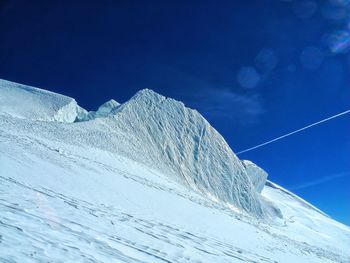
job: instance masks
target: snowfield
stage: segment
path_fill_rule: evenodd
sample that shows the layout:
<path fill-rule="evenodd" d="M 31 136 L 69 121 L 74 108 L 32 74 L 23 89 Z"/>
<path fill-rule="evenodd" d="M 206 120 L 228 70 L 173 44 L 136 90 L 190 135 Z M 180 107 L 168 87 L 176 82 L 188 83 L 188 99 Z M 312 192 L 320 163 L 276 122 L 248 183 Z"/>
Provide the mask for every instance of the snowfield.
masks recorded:
<path fill-rule="evenodd" d="M 0 262 L 252 262 L 350 262 L 350 228 L 335 221 L 310 204 L 267 179 L 267 173 L 251 162 L 239 160 L 219 133 L 196 111 L 185 107 L 182 103 L 162 96 L 150 90 L 143 90 L 121 105 L 113 99 L 104 104 L 95 112 L 83 110 L 72 98 L 46 91 L 10 82 L 0 80 Z"/>

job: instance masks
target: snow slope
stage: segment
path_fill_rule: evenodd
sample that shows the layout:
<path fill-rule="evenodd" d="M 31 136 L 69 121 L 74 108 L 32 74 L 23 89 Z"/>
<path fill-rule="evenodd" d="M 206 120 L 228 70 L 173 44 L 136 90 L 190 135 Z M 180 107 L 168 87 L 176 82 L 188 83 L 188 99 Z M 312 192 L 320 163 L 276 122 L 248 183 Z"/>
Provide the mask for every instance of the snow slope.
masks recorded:
<path fill-rule="evenodd" d="M 269 181 L 260 194 L 250 173 L 229 148 L 222 137 L 195 111 L 185 108 L 183 104 L 146 90 L 139 93 L 127 102 L 116 107 L 102 118 L 96 118 L 82 122 L 61 122 L 54 119 L 40 121 L 13 114 L 11 107 L 0 107 L 0 262 L 225 262 L 349 262 L 350 254 L 347 249 L 350 239 L 350 229 L 330 218 L 303 200 Z M 280 209 L 283 219 L 271 213 L 269 209 Z M 254 173 L 261 183 L 265 174 Z M 44 107 L 39 111 L 46 112 Z"/>

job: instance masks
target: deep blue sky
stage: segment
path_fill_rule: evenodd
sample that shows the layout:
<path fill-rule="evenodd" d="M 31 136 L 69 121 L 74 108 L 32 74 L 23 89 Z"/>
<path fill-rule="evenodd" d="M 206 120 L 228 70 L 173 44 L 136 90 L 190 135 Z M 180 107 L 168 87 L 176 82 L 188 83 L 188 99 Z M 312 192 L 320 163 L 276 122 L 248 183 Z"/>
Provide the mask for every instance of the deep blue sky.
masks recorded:
<path fill-rule="evenodd" d="M 80 105 L 90 110 L 96 109 L 102 103 L 111 98 L 123 103 L 139 89 L 150 88 L 164 95 L 184 101 L 186 105 L 198 109 L 225 138 L 235 151 L 239 151 L 350 108 L 350 4 L 348 0 L 300 1 L 284 0 L 226 1 L 18 1 L 0 0 L 0 78 L 22 83 L 50 90 L 74 97 Z M 252 160 L 268 171 L 271 180 L 295 192 L 338 220 L 350 225 L 350 115 L 346 115 L 257 150 L 242 154 L 241 158 Z"/>

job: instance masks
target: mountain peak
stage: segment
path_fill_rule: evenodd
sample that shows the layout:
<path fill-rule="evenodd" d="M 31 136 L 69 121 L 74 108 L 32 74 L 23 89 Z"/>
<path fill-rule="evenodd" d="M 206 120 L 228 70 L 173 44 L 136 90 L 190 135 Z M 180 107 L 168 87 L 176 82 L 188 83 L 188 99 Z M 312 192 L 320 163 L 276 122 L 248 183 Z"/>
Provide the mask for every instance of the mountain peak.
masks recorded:
<path fill-rule="evenodd" d="M 163 100 L 167 98 L 160 94 L 150 89 L 146 88 L 139 91 L 130 99 L 133 100 L 139 100 L 151 102 L 158 102 Z"/>
<path fill-rule="evenodd" d="M 120 106 L 120 103 L 119 103 L 113 99 L 111 99 L 101 105 L 96 112 L 96 115 L 99 116 L 105 116 L 112 112 L 114 109 Z"/>

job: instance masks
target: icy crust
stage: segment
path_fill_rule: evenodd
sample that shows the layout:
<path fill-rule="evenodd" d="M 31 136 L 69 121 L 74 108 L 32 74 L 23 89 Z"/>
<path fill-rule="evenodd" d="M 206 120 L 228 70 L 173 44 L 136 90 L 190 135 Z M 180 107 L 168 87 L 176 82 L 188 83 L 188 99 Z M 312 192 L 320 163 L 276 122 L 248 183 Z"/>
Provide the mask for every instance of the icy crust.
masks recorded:
<path fill-rule="evenodd" d="M 0 79 L 0 114 L 7 114 L 19 118 L 44 121 L 74 122 L 79 112 L 83 112 L 86 111 L 79 107 L 74 99 L 69 97 L 44 90 L 3 80 Z"/>
<path fill-rule="evenodd" d="M 252 162 L 248 160 L 242 160 L 242 163 L 245 168 L 247 173 L 250 178 L 255 189 L 258 193 L 261 193 L 263 189 L 267 179 L 268 174 L 261 168 Z"/>

